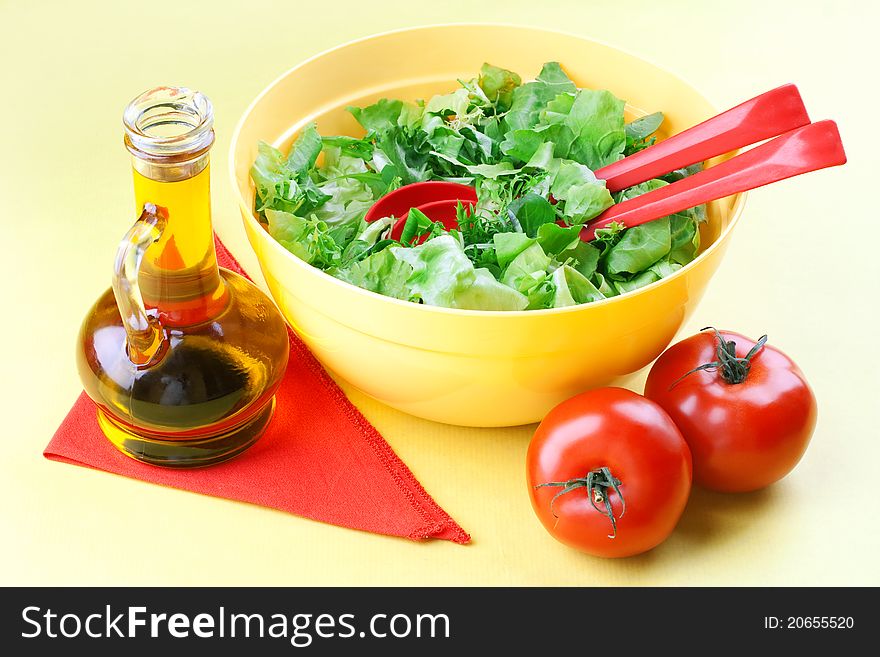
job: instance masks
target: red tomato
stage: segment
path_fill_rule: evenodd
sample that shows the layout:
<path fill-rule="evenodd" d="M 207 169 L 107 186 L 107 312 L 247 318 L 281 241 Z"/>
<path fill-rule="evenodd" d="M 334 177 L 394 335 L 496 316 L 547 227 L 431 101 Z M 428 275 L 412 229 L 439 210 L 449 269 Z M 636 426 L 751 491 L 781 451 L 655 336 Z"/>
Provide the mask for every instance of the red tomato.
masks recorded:
<path fill-rule="evenodd" d="M 660 404 L 674 420 L 690 446 L 694 461 L 694 480 L 703 487 L 722 492 L 742 492 L 760 489 L 782 478 L 796 466 L 809 443 L 816 421 L 816 404 L 814 396 L 801 371 L 784 353 L 766 344 L 766 335 L 758 343 L 737 333 L 723 331 L 698 334 L 676 344 L 661 355 L 652 368 L 646 382 L 645 395 Z"/>
<path fill-rule="evenodd" d="M 687 503 L 692 482 L 691 457 L 687 444 L 668 415 L 653 402 L 631 391 L 619 388 L 602 388 L 583 393 L 558 405 L 541 422 L 529 446 L 527 460 L 527 476 L 533 508 L 548 532 L 563 543 L 597 556 L 610 557 L 630 556 L 649 550 L 665 540 L 675 527 Z"/>

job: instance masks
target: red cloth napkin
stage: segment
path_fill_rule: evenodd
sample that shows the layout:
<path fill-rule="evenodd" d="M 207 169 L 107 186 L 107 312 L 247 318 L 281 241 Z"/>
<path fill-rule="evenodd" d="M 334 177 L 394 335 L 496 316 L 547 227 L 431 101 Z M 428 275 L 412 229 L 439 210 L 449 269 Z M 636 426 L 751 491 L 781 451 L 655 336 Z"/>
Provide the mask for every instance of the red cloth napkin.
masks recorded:
<path fill-rule="evenodd" d="M 106 439 L 97 424 L 95 405 L 83 392 L 43 452 L 48 459 L 85 466 L 151 482 L 204 494 L 266 506 L 335 525 L 413 539 L 439 538 L 467 544 L 471 537 L 432 499 L 383 438 L 346 397 L 296 334 L 290 331 L 290 361 L 284 379 L 276 395 L 277 404 L 274 417 L 263 437 L 243 454 L 227 462 L 203 469 L 175 470 L 143 464 L 121 454 Z M 215 238 L 220 266 L 247 275 L 223 244 Z"/>

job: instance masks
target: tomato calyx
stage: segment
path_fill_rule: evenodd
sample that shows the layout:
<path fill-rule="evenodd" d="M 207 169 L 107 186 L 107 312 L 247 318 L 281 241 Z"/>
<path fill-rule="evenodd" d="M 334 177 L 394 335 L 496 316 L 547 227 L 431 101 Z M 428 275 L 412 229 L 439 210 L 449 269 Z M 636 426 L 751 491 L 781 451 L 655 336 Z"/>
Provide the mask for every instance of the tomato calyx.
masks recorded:
<path fill-rule="evenodd" d="M 580 488 L 586 488 L 589 501 L 595 510 L 608 518 L 612 526 L 612 533 L 607 536 L 612 539 L 616 537 L 617 525 L 617 520 L 623 517 L 626 509 L 626 503 L 620 488 L 622 482 L 613 475 L 608 467 L 601 467 L 588 472 L 584 477 L 575 478 L 562 482 L 547 482 L 535 486 L 535 488 L 550 487 L 563 487 L 551 500 L 550 507 L 554 517 L 558 517 L 553 508 L 554 504 L 559 497 Z M 615 517 L 608 492 L 609 489 L 616 493 L 620 499 L 622 508 L 619 516 Z M 605 507 L 600 509 L 600 504 Z"/>
<path fill-rule="evenodd" d="M 751 368 L 751 360 L 764 346 L 769 338 L 766 334 L 761 337 L 745 357 L 736 357 L 736 341 L 725 339 L 715 327 L 705 327 L 700 331 L 713 330 L 717 339 L 716 360 L 699 366 L 691 370 L 672 383 L 670 390 L 685 378 L 695 372 L 707 370 L 718 371 L 725 382 L 732 385 L 739 384 L 745 381 Z"/>

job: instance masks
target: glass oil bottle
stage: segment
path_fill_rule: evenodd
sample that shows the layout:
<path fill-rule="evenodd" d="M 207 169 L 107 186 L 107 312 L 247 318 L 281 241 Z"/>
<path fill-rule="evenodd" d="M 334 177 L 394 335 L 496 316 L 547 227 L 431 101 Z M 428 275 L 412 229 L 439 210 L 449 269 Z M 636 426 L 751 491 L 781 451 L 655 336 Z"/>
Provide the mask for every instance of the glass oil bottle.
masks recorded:
<path fill-rule="evenodd" d="M 204 466 L 229 459 L 253 444 L 264 431 L 274 411 L 274 395 L 287 365 L 289 344 L 286 324 L 271 300 L 243 276 L 218 267 L 211 224 L 209 152 L 214 140 L 212 104 L 203 94 L 184 88 L 162 87 L 146 92 L 131 102 L 124 111 L 125 145 L 131 154 L 138 219 L 122 240 L 116 256 L 111 287 L 97 300 L 82 324 L 78 345 L 78 367 L 85 390 L 97 405 L 98 423 L 109 440 L 126 455 L 150 464 L 174 467 Z"/>

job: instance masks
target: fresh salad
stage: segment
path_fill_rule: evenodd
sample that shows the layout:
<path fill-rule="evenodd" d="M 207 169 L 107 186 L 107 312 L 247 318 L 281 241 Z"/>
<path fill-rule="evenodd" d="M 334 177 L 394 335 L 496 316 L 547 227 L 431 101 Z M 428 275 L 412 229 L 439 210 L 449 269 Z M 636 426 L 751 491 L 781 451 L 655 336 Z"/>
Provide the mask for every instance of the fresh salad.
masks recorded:
<path fill-rule="evenodd" d="M 613 194 L 592 172 L 651 145 L 664 116 L 659 112 L 625 123 L 624 101 L 605 90 L 579 89 L 556 62 L 549 62 L 534 80 L 524 83 L 516 73 L 484 63 L 479 75 L 447 94 L 416 102 L 384 99 L 370 106 L 347 108 L 367 133 L 362 137 L 319 135 L 313 123 L 303 129 L 287 155 L 262 142 L 250 173 L 255 185 L 255 209 L 273 238 L 303 260 L 348 283 L 397 299 L 452 308 L 486 310 L 546 309 L 587 303 L 632 291 L 667 276 L 695 258 L 699 248 L 699 222 L 706 218 L 703 206 L 632 228 L 613 223 L 588 244 L 578 239 L 582 225 L 613 205 L 691 174 L 694 166 Z M 400 241 L 391 239 L 392 216 L 367 223 L 363 216 L 379 197 L 401 186 L 425 180 L 444 180 L 474 185 L 478 201 L 472 208 L 458 206 L 458 229 L 448 230 L 416 209 L 410 210 Z"/>

